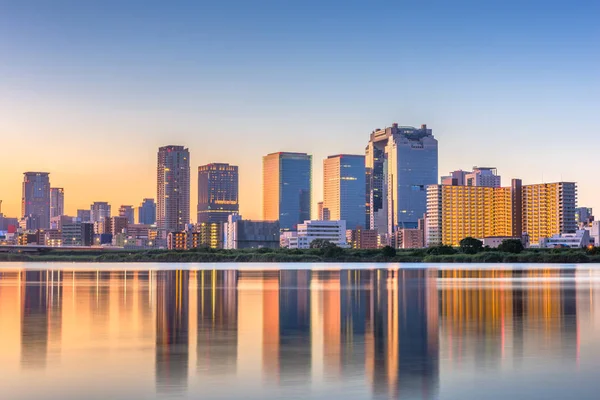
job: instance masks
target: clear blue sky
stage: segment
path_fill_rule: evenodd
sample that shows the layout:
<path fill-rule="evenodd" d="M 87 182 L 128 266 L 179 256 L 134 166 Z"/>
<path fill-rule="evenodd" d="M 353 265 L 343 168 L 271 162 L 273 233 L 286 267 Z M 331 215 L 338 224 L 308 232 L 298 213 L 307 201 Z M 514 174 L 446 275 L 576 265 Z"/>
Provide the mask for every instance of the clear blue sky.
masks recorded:
<path fill-rule="evenodd" d="M 65 187 L 68 213 L 97 200 L 137 205 L 143 197 L 155 197 L 155 148 L 165 144 L 184 144 L 190 147 L 193 168 L 204 163 L 218 161 L 240 164 L 242 213 L 249 217 L 260 218 L 261 155 L 276 151 L 305 151 L 314 154 L 314 201 L 320 200 L 322 189 L 322 159 L 331 153 L 363 153 L 371 130 L 397 122 L 403 125 L 429 124 L 440 143 L 440 174 L 476 165 L 497 166 L 505 184 L 514 176 L 528 182 L 571 180 L 579 182 L 580 205 L 594 206 L 600 215 L 599 158 L 600 62 L 600 1 L 395 1 L 391 2 L 327 1 L 33 1 L 0 1 L 0 129 L 1 147 L 0 192 L 5 214 L 18 215 L 22 174 L 26 170 L 50 170 L 53 185 Z M 197 198 L 192 186 L 192 215 Z"/>

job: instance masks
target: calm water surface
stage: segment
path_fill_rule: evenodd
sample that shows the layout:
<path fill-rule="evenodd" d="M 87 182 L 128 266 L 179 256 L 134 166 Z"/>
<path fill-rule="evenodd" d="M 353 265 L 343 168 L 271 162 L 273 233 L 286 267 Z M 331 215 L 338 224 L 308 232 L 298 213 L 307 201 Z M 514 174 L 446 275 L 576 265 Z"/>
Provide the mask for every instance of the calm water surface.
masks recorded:
<path fill-rule="evenodd" d="M 502 265 L 402 268 L 398 265 L 222 265 L 213 265 L 89 264 L 47 264 L 0 263 L 0 398 L 7 399 L 389 399 L 597 399 L 600 395 L 600 266 L 538 266 L 534 268 Z"/>

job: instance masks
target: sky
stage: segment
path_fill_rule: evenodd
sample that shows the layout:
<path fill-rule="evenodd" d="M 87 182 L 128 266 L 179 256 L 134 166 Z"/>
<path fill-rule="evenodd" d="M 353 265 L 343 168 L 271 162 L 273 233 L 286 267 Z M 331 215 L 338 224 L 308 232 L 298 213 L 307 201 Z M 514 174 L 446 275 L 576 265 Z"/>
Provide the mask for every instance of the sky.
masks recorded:
<path fill-rule="evenodd" d="M 137 206 L 144 197 L 156 197 L 156 153 L 159 145 L 180 144 L 190 148 L 192 173 L 191 203 L 194 220 L 197 197 L 197 166 L 211 162 L 229 162 L 240 167 L 240 213 L 246 218 L 262 218 L 262 156 L 275 151 L 307 152 L 313 155 L 313 213 L 322 196 L 322 162 L 329 155 L 342 153 L 363 154 L 371 131 L 396 123 L 412 126 L 429 125 L 439 142 L 439 174 L 478 165 L 497 167 L 505 185 L 514 177 L 523 178 L 524 184 L 565 180 L 578 182 L 579 205 L 600 209 L 600 187 L 598 183 L 600 136 L 600 1 L 485 0 L 348 1 L 160 1 L 0 0 L 0 198 L 4 215 L 19 216 L 23 171 L 49 171 L 53 187 L 65 187 L 66 212 L 71 215 L 95 201 L 110 201 L 115 212 L 122 203 Z"/>

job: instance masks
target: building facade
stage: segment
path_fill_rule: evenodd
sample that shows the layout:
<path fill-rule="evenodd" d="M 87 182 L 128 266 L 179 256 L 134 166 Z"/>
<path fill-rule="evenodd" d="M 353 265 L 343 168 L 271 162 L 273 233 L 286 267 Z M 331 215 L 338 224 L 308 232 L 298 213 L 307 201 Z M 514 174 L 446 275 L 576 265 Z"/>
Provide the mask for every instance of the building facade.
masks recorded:
<path fill-rule="evenodd" d="M 379 236 L 378 232 L 374 230 L 364 229 L 358 228 L 360 229 L 347 230 L 346 233 L 347 244 L 348 244 L 350 248 L 359 249 L 375 249 L 379 248 Z"/>
<path fill-rule="evenodd" d="M 397 228 L 417 228 L 418 220 L 427 210 L 427 186 L 438 183 L 438 143 L 432 134 L 432 130 L 423 125 L 419 128 L 409 127 L 401 127 L 394 123 L 392 127 L 376 130 L 371 134 L 369 143 L 366 148 L 366 191 L 368 226 L 380 233 L 392 234 Z"/>
<path fill-rule="evenodd" d="M 472 172 L 460 170 L 453 171 L 447 176 L 441 177 L 441 182 L 443 185 L 468 186 L 501 187 L 501 176 L 497 175 L 497 169 L 494 167 L 473 167 Z"/>
<path fill-rule="evenodd" d="M 159 229 L 165 231 L 183 231 L 185 227 L 190 221 L 190 157 L 189 150 L 182 146 L 169 145 L 159 148 L 157 159 L 157 224 Z"/>
<path fill-rule="evenodd" d="M 592 208 L 584 207 L 577 207 L 575 210 L 575 216 L 576 224 L 581 228 L 591 225 L 594 220 L 593 212 Z"/>
<path fill-rule="evenodd" d="M 346 239 L 346 228 L 345 221 L 341 220 L 335 221 L 332 220 L 328 221 L 308 220 L 301 224 L 298 224 L 297 231 L 292 235 L 285 236 L 284 246 L 292 249 L 296 248 L 301 249 L 308 249 L 313 241 L 319 239 L 327 241 L 340 247 L 348 247 Z"/>
<path fill-rule="evenodd" d="M 239 186 L 238 167 L 224 163 L 212 163 L 198 167 L 198 190 L 197 223 L 210 223 L 215 222 L 226 223 L 229 215 L 239 212 Z"/>
<path fill-rule="evenodd" d="M 151 225 L 156 224 L 156 204 L 154 199 L 149 198 L 145 198 L 142 202 L 138 209 L 138 223 L 140 224 Z"/>
<path fill-rule="evenodd" d="M 111 215 L 111 205 L 107 202 L 94 202 L 90 208 L 90 222 L 95 223 L 104 221 L 110 219 Z"/>
<path fill-rule="evenodd" d="M 25 172 L 22 188 L 22 217 L 32 217 L 31 220 L 37 221 L 35 229 L 50 229 L 50 188 L 49 173 L 43 172 Z"/>
<path fill-rule="evenodd" d="M 281 229 L 293 230 L 305 220 L 310 220 L 311 212 L 312 170 L 312 156 L 304 153 L 295 153 L 277 152 L 263 157 L 263 220 L 279 221 Z"/>
<path fill-rule="evenodd" d="M 127 219 L 127 223 L 130 224 L 134 224 L 135 222 L 135 212 L 133 206 L 129 205 L 122 205 L 119 209 L 119 216 L 124 217 Z"/>
<path fill-rule="evenodd" d="M 233 214 L 228 217 L 228 221 L 224 227 L 224 248 L 229 249 L 266 248 L 279 248 L 280 240 L 280 229 L 278 221 L 265 221 L 243 220 L 242 216 L 238 214 Z"/>
<path fill-rule="evenodd" d="M 82 222 L 91 222 L 91 210 L 79 209 L 77 211 L 77 219 Z"/>
<path fill-rule="evenodd" d="M 457 246 L 464 237 L 482 238 L 489 237 L 522 237 L 527 234 L 531 243 L 538 243 L 540 239 L 563 233 L 574 233 L 576 229 L 575 219 L 576 189 L 575 183 L 564 182 L 544 184 L 524 185 L 517 179 L 513 179 L 510 187 L 432 185 L 428 187 L 426 233 L 426 246 L 448 245 Z"/>
<path fill-rule="evenodd" d="M 365 157 L 361 155 L 353 155 L 341 154 L 339 155 L 330 156 L 323 161 L 324 170 L 324 195 L 322 209 L 322 214 L 328 216 L 327 220 L 345 220 L 348 229 L 355 229 L 358 227 L 364 227 L 366 215 L 365 200 L 366 187 L 365 178 Z"/>
<path fill-rule="evenodd" d="M 50 188 L 50 216 L 51 218 L 60 216 L 64 214 L 64 188 Z"/>

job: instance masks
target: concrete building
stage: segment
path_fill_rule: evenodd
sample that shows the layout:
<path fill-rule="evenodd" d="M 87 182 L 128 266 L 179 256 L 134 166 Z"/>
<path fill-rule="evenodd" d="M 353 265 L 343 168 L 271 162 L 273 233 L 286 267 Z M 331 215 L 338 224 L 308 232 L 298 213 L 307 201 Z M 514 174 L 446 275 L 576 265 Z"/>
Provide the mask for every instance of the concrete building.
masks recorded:
<path fill-rule="evenodd" d="M 328 217 L 327 220 L 344 220 L 348 229 L 355 229 L 358 227 L 364 227 L 366 217 L 365 202 L 365 157 L 361 155 L 355 155 L 342 154 L 330 156 L 323 161 L 324 172 L 324 196 L 322 212 L 323 216 L 327 213 Z"/>
<path fill-rule="evenodd" d="M 557 234 L 552 236 L 548 238 L 541 238 L 539 242 L 539 247 L 544 248 L 584 248 L 591 244 L 593 245 L 593 240 L 590 236 L 589 231 L 585 230 L 578 230 L 573 233 L 567 233 Z"/>
<path fill-rule="evenodd" d="M 156 204 L 154 199 L 149 198 L 145 198 L 142 202 L 138 208 L 138 223 L 146 225 L 152 225 L 156 224 Z"/>
<path fill-rule="evenodd" d="M 501 187 L 501 176 L 497 175 L 497 169 L 494 167 L 474 167 L 471 172 L 461 170 L 453 171 L 447 176 L 441 178 L 442 185 L 467 186 Z"/>
<path fill-rule="evenodd" d="M 64 215 L 64 188 L 50 188 L 50 218 L 56 217 Z"/>
<path fill-rule="evenodd" d="M 61 247 L 62 245 L 62 233 L 60 230 L 56 229 L 48 229 L 50 230 L 41 231 L 39 232 L 43 233 L 43 245 L 51 247 Z"/>
<path fill-rule="evenodd" d="M 107 202 L 94 202 L 90 207 L 90 222 L 94 223 L 104 221 L 110 219 L 111 215 L 111 205 Z"/>
<path fill-rule="evenodd" d="M 425 241 L 424 231 L 418 228 L 414 229 L 404 228 L 403 229 L 399 229 L 393 234 L 392 243 L 392 247 L 400 249 L 414 249 L 421 248 L 425 247 Z"/>
<path fill-rule="evenodd" d="M 529 243 L 524 241 L 523 237 L 500 236 L 494 236 L 490 237 L 485 237 L 481 239 L 480 239 L 483 243 L 483 247 L 497 248 L 506 240 L 518 240 L 522 241 L 524 247 L 529 247 Z"/>
<path fill-rule="evenodd" d="M 426 242 L 427 246 L 447 245 L 458 246 L 460 241 L 466 237 L 484 238 L 489 237 L 522 237 L 525 232 L 533 243 L 537 243 L 542 238 L 561 233 L 573 233 L 576 229 L 574 214 L 576 199 L 576 188 L 575 183 L 564 182 L 544 184 L 524 185 L 517 179 L 513 179 L 511 187 L 463 186 L 435 185 L 428 186 Z"/>
<path fill-rule="evenodd" d="M 119 209 L 119 216 L 124 217 L 127 219 L 127 223 L 130 224 L 134 224 L 135 222 L 135 213 L 134 209 L 132 205 L 122 205 Z"/>
<path fill-rule="evenodd" d="M 61 238 L 63 246 L 82 246 L 82 234 L 83 232 L 82 227 L 84 224 L 80 222 L 72 222 L 63 225 L 61 233 Z M 84 225 L 90 225 L 92 224 L 86 223 Z"/>
<path fill-rule="evenodd" d="M 346 233 L 346 237 L 347 243 L 350 248 L 359 249 L 375 249 L 379 248 L 379 236 L 378 231 L 374 230 L 358 228 L 359 229 L 347 230 Z"/>
<path fill-rule="evenodd" d="M 393 123 L 392 127 L 378 129 L 371 133 L 369 144 L 366 148 L 366 175 L 367 201 L 368 205 L 366 213 L 369 217 L 367 226 L 383 234 L 390 234 L 398 228 L 417 228 L 418 220 L 427 210 L 427 196 L 426 187 L 436 183 L 438 179 L 438 143 L 432 134 L 432 130 L 423 125 L 419 128 L 409 127 L 401 127 Z"/>
<path fill-rule="evenodd" d="M 178 232 L 169 232 L 167 239 L 167 248 L 173 250 L 185 250 L 203 247 L 217 249 L 223 248 L 223 223 L 203 223 L 197 225 L 194 231 L 188 229 Z"/>
<path fill-rule="evenodd" d="M 301 224 L 298 224 L 298 228 L 295 234 L 285 236 L 284 244 L 289 248 L 308 249 L 313 241 L 317 239 L 321 239 L 332 243 L 340 247 L 348 247 L 346 239 L 346 226 L 345 221 L 328 221 L 308 220 Z"/>
<path fill-rule="evenodd" d="M 594 245 L 598 247 L 600 246 L 600 221 L 593 221 L 589 227 L 588 228 L 590 233 L 590 237 L 594 240 Z"/>
<path fill-rule="evenodd" d="M 128 220 L 126 216 L 112 216 L 111 219 L 110 227 L 110 231 L 106 231 L 103 233 L 110 233 L 115 237 L 116 235 L 127 231 L 128 224 Z"/>
<path fill-rule="evenodd" d="M 35 225 L 35 229 L 50 229 L 50 188 L 49 173 L 45 172 L 25 172 L 22 188 L 22 218 L 29 217 L 32 226 Z"/>
<path fill-rule="evenodd" d="M 91 222 L 91 210 L 79 209 L 77 211 L 77 219 L 82 222 Z"/>
<path fill-rule="evenodd" d="M 224 227 L 224 249 L 231 249 L 262 248 L 279 248 L 280 244 L 280 230 L 278 221 L 265 221 L 243 220 L 242 216 L 238 214 L 233 214 L 228 217 L 228 221 Z"/>
<path fill-rule="evenodd" d="M 65 224 L 73 222 L 74 217 L 63 215 L 59 215 L 61 216 L 52 217 L 51 220 L 50 228 L 53 229 L 62 230 L 62 226 Z"/>
<path fill-rule="evenodd" d="M 295 230 L 300 223 L 306 220 L 310 220 L 311 214 L 312 168 L 312 156 L 304 153 L 297 153 L 277 152 L 263 157 L 263 220 L 279 221 L 281 230 Z"/>
<path fill-rule="evenodd" d="M 227 222 L 228 216 L 239 212 L 239 186 L 238 167 L 236 166 L 224 163 L 212 163 L 198 167 L 198 190 L 197 223 L 223 223 Z"/>
<path fill-rule="evenodd" d="M 174 231 L 183 231 L 186 225 L 190 223 L 190 157 L 189 150 L 182 146 L 169 145 L 159 148 L 157 166 L 157 224 L 159 229 L 165 232 Z"/>
<path fill-rule="evenodd" d="M 580 229 L 587 226 L 591 225 L 594 219 L 592 208 L 584 207 L 577 207 L 575 210 L 575 220 L 577 225 Z"/>

